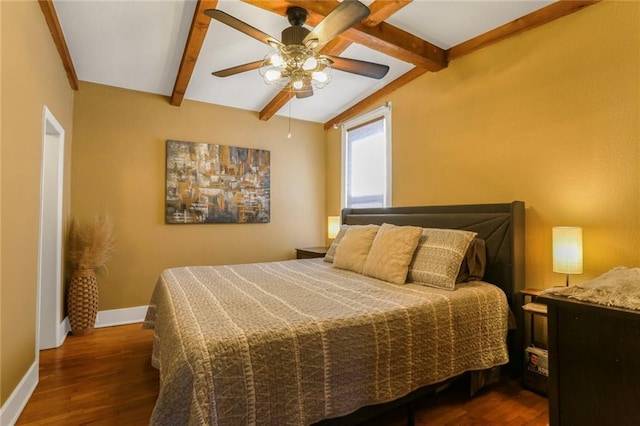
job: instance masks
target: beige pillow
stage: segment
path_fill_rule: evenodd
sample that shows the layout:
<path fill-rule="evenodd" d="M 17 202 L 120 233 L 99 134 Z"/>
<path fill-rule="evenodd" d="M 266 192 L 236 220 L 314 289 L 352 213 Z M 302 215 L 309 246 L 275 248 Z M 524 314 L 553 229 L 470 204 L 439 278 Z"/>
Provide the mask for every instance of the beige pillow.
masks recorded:
<path fill-rule="evenodd" d="M 376 235 L 365 263 L 363 274 L 396 284 L 404 284 L 406 280 L 409 266 L 422 233 L 422 228 L 411 226 L 398 226 L 385 223 L 381 226 Z"/>
<path fill-rule="evenodd" d="M 377 225 L 364 225 L 366 226 L 350 227 L 349 226 L 336 249 L 336 253 L 333 262 L 333 266 L 338 268 L 350 270 L 355 272 L 362 273 L 369 252 L 379 228 Z"/>
<path fill-rule="evenodd" d="M 325 262 L 333 263 L 337 247 L 350 225 L 342 225 L 338 233 L 328 249 L 324 259 Z"/>
<path fill-rule="evenodd" d="M 455 290 L 456 279 L 470 242 L 478 235 L 474 232 L 458 230 L 424 228 L 412 261 L 409 267 L 408 281 L 435 287 L 451 290 Z"/>

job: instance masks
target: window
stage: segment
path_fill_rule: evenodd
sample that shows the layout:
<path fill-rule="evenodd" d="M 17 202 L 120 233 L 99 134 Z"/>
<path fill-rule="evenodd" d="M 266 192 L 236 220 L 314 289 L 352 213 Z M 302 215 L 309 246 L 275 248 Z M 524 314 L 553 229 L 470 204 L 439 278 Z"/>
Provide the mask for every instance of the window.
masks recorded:
<path fill-rule="evenodd" d="M 342 125 L 342 206 L 352 208 L 377 207 L 386 207 L 391 205 L 391 106 L 388 102 L 386 105 L 347 122 Z"/>

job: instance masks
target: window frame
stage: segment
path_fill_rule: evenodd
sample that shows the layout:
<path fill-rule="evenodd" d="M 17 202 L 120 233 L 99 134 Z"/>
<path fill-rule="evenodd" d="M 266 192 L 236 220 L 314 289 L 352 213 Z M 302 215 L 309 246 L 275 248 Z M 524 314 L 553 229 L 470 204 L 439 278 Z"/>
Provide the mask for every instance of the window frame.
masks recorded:
<path fill-rule="evenodd" d="M 385 137 L 385 192 L 383 195 L 383 207 L 392 207 L 392 142 L 391 137 L 392 133 L 391 128 L 391 103 L 387 101 L 384 105 L 346 121 L 341 126 L 341 209 L 347 207 L 346 175 L 347 159 L 347 132 L 352 129 L 381 118 L 383 122 Z"/>

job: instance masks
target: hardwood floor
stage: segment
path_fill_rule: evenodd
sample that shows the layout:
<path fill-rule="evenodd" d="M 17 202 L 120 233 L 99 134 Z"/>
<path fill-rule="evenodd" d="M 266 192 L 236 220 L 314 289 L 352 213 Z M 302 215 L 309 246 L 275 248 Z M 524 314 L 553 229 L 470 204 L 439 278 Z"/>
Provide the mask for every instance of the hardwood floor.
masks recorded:
<path fill-rule="evenodd" d="M 153 335 L 152 330 L 143 330 L 139 324 L 97 329 L 92 334 L 85 336 L 68 336 L 60 348 L 40 352 L 40 382 L 16 425 L 144 425 L 148 423 L 158 392 L 159 377 L 157 370 L 150 365 L 150 359 Z"/>
<path fill-rule="evenodd" d="M 153 331 L 141 329 L 141 323 L 123 326 L 98 329 L 91 335 L 78 337 L 69 335 L 61 348 L 43 351 L 40 355 L 40 382 L 16 425 L 147 425 L 158 393 L 158 372 L 150 364 Z M 424 398 L 416 403 L 416 426 L 445 425 L 548 425 L 547 399 L 529 391 L 521 389 L 516 381 L 505 379 L 500 383 L 482 391 L 472 399 L 466 398 L 466 390 L 462 384 L 453 386 L 439 395 Z M 367 424 L 373 425 L 392 426 L 407 424 L 404 410 L 396 410 Z"/>

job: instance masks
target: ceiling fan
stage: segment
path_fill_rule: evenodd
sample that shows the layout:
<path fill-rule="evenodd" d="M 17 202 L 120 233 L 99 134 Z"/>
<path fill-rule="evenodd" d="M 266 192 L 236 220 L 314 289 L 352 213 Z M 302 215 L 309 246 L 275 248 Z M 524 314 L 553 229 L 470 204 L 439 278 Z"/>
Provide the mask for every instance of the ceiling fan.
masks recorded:
<path fill-rule="evenodd" d="M 322 88 L 331 81 L 331 68 L 376 79 L 382 79 L 390 69 L 387 65 L 329 55 L 320 54 L 320 49 L 330 41 L 368 16 L 370 12 L 365 5 L 355 0 L 344 0 L 311 30 L 303 27 L 308 15 L 303 7 L 294 6 L 287 8 L 287 17 L 291 26 L 286 28 L 282 32 L 280 41 L 252 26 L 220 10 L 210 9 L 203 11 L 206 15 L 231 27 L 272 47 L 274 51 L 269 53 L 264 59 L 213 72 L 214 76 L 225 77 L 256 69 L 260 70 L 265 82 L 287 88 L 299 98 L 313 96 L 313 88 Z"/>

